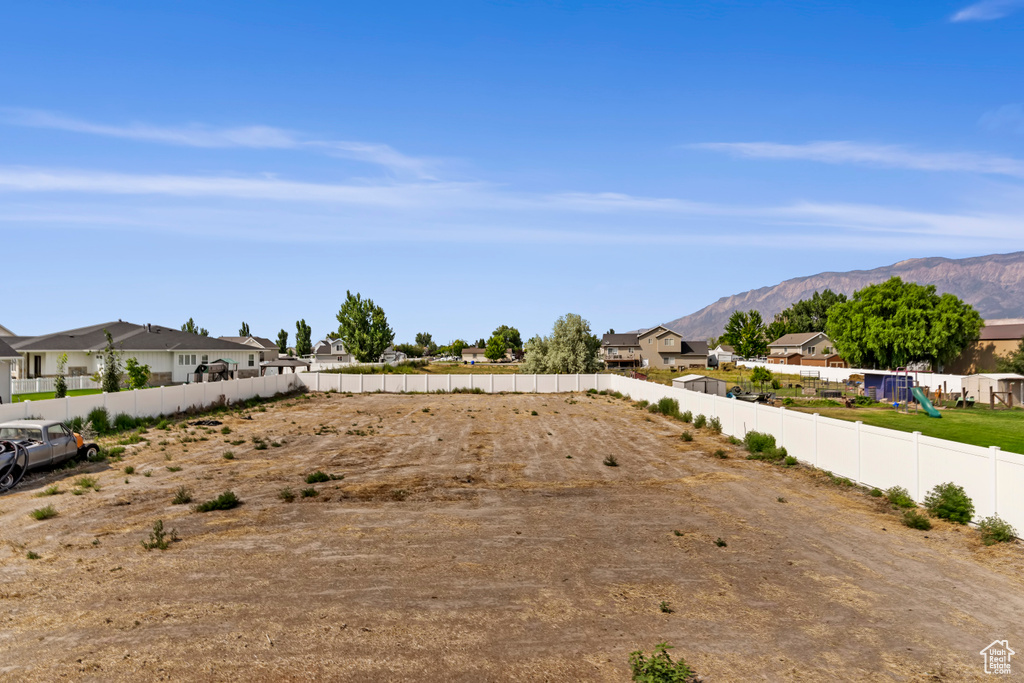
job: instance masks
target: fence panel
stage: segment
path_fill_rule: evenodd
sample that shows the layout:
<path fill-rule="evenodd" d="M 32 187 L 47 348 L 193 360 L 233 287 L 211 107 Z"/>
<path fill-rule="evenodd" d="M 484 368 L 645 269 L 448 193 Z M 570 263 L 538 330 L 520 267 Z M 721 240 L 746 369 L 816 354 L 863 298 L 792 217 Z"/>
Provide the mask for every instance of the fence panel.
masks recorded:
<path fill-rule="evenodd" d="M 877 487 L 884 490 L 894 486 L 902 486 L 908 489 L 911 496 L 917 496 L 916 453 L 913 434 L 895 431 L 862 424 L 860 432 L 860 454 L 861 480 L 867 485 Z"/>
<path fill-rule="evenodd" d="M 818 417 L 816 434 L 817 442 L 817 467 L 830 471 L 840 476 L 847 477 L 855 481 L 859 481 L 858 462 L 859 458 L 857 434 L 857 424 L 828 418 Z"/>
<path fill-rule="evenodd" d="M 786 411 L 768 406 L 754 404 L 756 418 L 757 430 L 761 432 L 771 434 L 776 438 L 776 442 L 781 445 L 784 437 L 783 424 L 783 417 Z"/>
<path fill-rule="evenodd" d="M 518 390 L 518 383 L 515 375 L 505 374 L 499 375 L 492 375 L 493 381 L 493 390 L 495 393 L 504 392 L 512 392 Z"/>
<path fill-rule="evenodd" d="M 988 516 L 994 512 L 992 489 L 994 467 L 989 450 L 973 446 L 943 440 L 921 435 L 918 439 L 918 455 L 920 466 L 920 500 L 938 483 L 953 482 L 963 487 L 975 504 L 976 517 Z"/>
<path fill-rule="evenodd" d="M 783 413 L 783 420 L 784 442 L 780 444 L 786 448 L 789 454 L 806 463 L 817 465 L 816 450 L 816 440 L 814 434 L 814 416 L 786 409 Z"/>

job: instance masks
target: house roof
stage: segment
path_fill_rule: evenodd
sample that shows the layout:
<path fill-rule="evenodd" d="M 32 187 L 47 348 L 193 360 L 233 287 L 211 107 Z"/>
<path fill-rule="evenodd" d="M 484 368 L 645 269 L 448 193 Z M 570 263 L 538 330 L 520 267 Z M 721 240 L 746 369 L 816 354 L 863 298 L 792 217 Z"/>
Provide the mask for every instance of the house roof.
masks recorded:
<path fill-rule="evenodd" d="M 123 351 L 171 351 L 175 350 L 252 351 L 252 347 L 212 337 L 203 336 L 155 325 L 147 326 L 118 321 L 60 332 L 34 337 L 20 338 L 11 344 L 14 350 L 20 352 L 43 351 L 79 351 L 90 352 L 103 350 L 106 345 L 105 331 L 109 331 L 117 348 Z"/>
<path fill-rule="evenodd" d="M 787 334 L 768 344 L 769 347 L 778 346 L 800 346 L 819 336 L 824 336 L 823 332 L 809 332 L 805 333 L 797 333 Z"/>
<path fill-rule="evenodd" d="M 0 339 L 0 359 L 17 359 L 21 356 L 13 349 L 2 339 Z"/>
<path fill-rule="evenodd" d="M 222 336 L 217 338 L 225 341 L 229 341 L 250 346 L 251 345 L 246 343 L 251 340 L 257 343 L 261 347 L 268 350 L 277 349 L 277 344 L 266 338 L 259 337 L 251 335 L 247 337 L 237 336 Z"/>
<path fill-rule="evenodd" d="M 767 357 L 786 358 L 797 356 L 803 356 L 798 352 L 775 352 L 772 353 Z"/>
<path fill-rule="evenodd" d="M 679 382 L 680 383 L 686 383 L 697 380 L 712 380 L 718 382 L 725 382 L 719 379 L 696 374 L 686 374 L 672 379 L 673 383 Z"/>
<path fill-rule="evenodd" d="M 976 376 L 999 381 L 1012 380 L 1010 381 L 1020 380 L 1024 380 L 1024 376 L 1014 373 L 981 373 Z"/>
<path fill-rule="evenodd" d="M 1024 338 L 1024 323 L 1016 323 L 1012 324 L 1006 324 L 986 325 L 980 330 L 979 339 L 983 341 L 1004 340 L 1018 340 Z"/>
<path fill-rule="evenodd" d="M 0 324 L 0 337 L 8 337 L 15 336 L 13 332 L 8 328 Z"/>
<path fill-rule="evenodd" d="M 462 353 L 481 354 L 485 352 L 485 348 L 475 347 L 465 347 L 462 349 Z"/>
<path fill-rule="evenodd" d="M 735 353 L 735 349 L 732 345 L 720 344 L 718 348 L 725 352 L 730 353 Z"/>
<path fill-rule="evenodd" d="M 613 334 L 604 334 L 602 338 L 602 346 L 637 346 L 639 343 L 639 336 L 635 333 L 615 333 Z"/>
<path fill-rule="evenodd" d="M 659 336 L 664 333 L 673 331 L 663 326 L 656 326 L 658 327 L 651 328 L 644 330 L 640 330 L 637 334 L 639 339 L 647 336 L 653 333 L 655 333 Z"/>

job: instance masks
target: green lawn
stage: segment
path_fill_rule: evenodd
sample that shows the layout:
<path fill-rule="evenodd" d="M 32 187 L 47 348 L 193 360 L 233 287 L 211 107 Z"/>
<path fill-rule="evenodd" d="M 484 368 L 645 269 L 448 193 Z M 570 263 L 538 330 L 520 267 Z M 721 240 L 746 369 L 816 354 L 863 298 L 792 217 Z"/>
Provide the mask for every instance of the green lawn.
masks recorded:
<path fill-rule="evenodd" d="M 51 399 L 55 397 L 54 392 L 42 392 L 38 393 L 18 394 L 12 395 L 12 402 L 35 401 Z M 97 394 L 102 393 L 100 389 L 84 389 L 80 390 L 69 390 L 67 393 L 68 396 L 77 396 Z"/>
<path fill-rule="evenodd" d="M 791 408 L 805 412 L 816 412 L 821 415 L 851 421 L 861 420 L 865 424 L 908 432 L 919 431 L 925 435 L 984 447 L 997 446 L 1009 452 L 1024 453 L 1024 410 L 1018 409 L 993 411 L 979 408 L 941 411 L 943 418 L 930 418 L 922 411 L 908 414 L 898 413 L 891 409 L 869 408 L 837 408 L 820 407 L 816 408 Z"/>

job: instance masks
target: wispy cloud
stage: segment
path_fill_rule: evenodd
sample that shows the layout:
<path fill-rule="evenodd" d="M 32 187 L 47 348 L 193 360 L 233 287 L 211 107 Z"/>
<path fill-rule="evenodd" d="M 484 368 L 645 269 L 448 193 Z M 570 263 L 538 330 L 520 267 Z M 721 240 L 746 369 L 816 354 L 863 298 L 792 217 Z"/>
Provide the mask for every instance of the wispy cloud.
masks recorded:
<path fill-rule="evenodd" d="M 1024 6 L 1024 0 L 982 0 L 966 7 L 954 14 L 949 20 L 953 22 L 982 21 L 989 21 L 1002 18 L 1009 15 Z"/>
<path fill-rule="evenodd" d="M 992 131 L 1008 131 L 1024 135 L 1024 105 L 1017 103 L 1002 106 L 983 114 L 979 121 L 980 125 Z"/>
<path fill-rule="evenodd" d="M 381 166 L 399 174 L 410 175 L 424 179 L 433 179 L 436 160 L 418 158 L 406 155 L 385 144 L 354 141 L 315 140 L 286 129 L 260 125 L 220 128 L 197 124 L 181 126 L 160 126 L 144 123 L 113 125 L 92 122 L 51 112 L 27 109 L 3 109 L 0 120 L 9 125 L 51 129 L 129 140 L 201 148 L 239 148 L 313 151 Z"/>
<path fill-rule="evenodd" d="M 1024 161 L 1011 158 L 964 152 L 937 153 L 916 151 L 900 145 L 877 145 L 846 141 L 817 141 L 800 144 L 790 144 L 771 142 L 720 142 L 692 144 L 688 147 L 723 152 L 743 157 L 769 159 L 803 160 L 835 164 L 857 164 L 917 170 L 965 172 L 1024 177 Z"/>

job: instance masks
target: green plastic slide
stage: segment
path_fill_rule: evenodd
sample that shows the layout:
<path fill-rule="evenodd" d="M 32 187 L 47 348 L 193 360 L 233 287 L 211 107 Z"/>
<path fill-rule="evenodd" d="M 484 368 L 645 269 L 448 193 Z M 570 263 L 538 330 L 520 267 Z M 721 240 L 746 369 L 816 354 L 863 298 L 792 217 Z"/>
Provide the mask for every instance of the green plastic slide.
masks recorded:
<path fill-rule="evenodd" d="M 921 388 L 919 387 L 912 387 L 911 389 L 914 397 L 919 403 L 929 417 L 937 418 L 941 418 L 942 416 L 940 412 L 936 410 Z"/>

